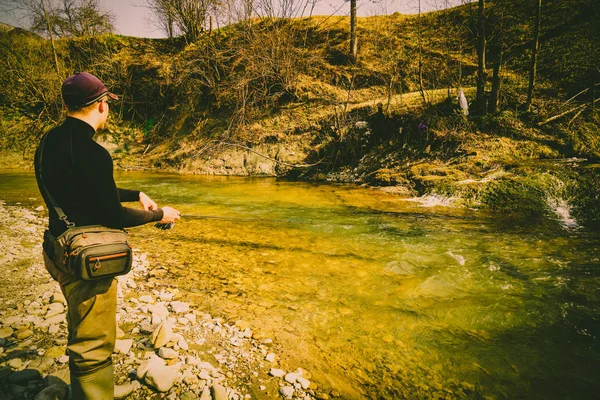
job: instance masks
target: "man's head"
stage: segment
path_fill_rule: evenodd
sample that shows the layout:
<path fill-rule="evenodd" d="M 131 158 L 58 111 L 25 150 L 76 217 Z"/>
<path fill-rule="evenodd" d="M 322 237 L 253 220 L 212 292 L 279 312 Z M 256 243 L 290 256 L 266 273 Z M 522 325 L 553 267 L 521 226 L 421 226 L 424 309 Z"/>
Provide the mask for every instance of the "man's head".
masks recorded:
<path fill-rule="evenodd" d="M 85 72 L 78 72 L 65 80 L 62 86 L 62 95 L 63 101 L 68 110 L 67 115 L 82 119 L 89 123 L 96 129 L 103 129 L 105 125 L 108 114 L 108 101 L 110 98 L 117 100 L 117 96 L 109 92 L 105 85 L 95 76 Z"/>

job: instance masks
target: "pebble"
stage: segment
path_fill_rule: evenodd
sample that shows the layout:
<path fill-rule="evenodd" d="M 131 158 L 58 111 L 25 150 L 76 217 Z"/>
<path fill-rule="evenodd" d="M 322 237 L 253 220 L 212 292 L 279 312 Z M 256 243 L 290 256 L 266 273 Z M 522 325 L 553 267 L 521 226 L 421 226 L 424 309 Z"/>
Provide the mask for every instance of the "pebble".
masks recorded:
<path fill-rule="evenodd" d="M 66 323 L 66 315 L 64 314 L 59 314 L 46 319 L 45 320 L 40 322 L 36 325 L 38 328 L 47 327 L 53 324 Z"/>
<path fill-rule="evenodd" d="M 157 349 L 162 347 L 166 345 L 171 339 L 173 335 L 171 324 L 167 322 L 163 322 L 155 329 L 151 336 L 150 341 L 153 347 Z"/>
<path fill-rule="evenodd" d="M 143 361 L 137 369 L 136 374 L 137 379 L 140 380 L 144 379 L 149 369 L 159 367 L 165 366 L 165 361 L 161 358 L 152 353 L 149 359 Z"/>
<path fill-rule="evenodd" d="M 123 339 L 125 337 L 125 333 L 124 332 L 121 328 L 117 326 L 116 337 L 118 339 Z"/>
<path fill-rule="evenodd" d="M 133 339 L 117 339 L 115 345 L 114 351 L 117 353 L 126 354 L 124 355 L 128 354 L 133 344 Z"/>
<path fill-rule="evenodd" d="M 0 329 L 0 337 L 1 339 L 5 339 L 10 337 L 12 336 L 14 331 L 13 330 L 11 327 L 7 327 Z"/>
<path fill-rule="evenodd" d="M 132 381 L 134 382 L 129 382 L 122 385 L 115 385 L 114 388 L 114 398 L 117 399 L 122 399 L 128 396 L 133 392 L 141 388 L 141 384 L 137 381 Z"/>
<path fill-rule="evenodd" d="M 65 307 L 64 307 L 63 303 L 59 302 L 52 302 L 48 307 L 48 309 L 57 313 L 61 313 L 65 311 Z"/>
<path fill-rule="evenodd" d="M 22 331 L 17 333 L 16 335 L 17 339 L 22 340 L 26 339 L 32 336 L 33 336 L 33 331 L 29 329 Z"/>
<path fill-rule="evenodd" d="M 166 359 L 174 359 L 179 357 L 179 353 L 176 351 L 172 349 L 164 347 L 162 347 L 161 349 L 160 347 L 158 354 L 161 358 Z"/>
<path fill-rule="evenodd" d="M 174 313 L 187 313 L 190 309 L 190 307 L 188 303 L 177 301 L 173 301 L 171 303 L 170 302 L 171 308 Z"/>
<path fill-rule="evenodd" d="M 9 366 L 14 369 L 18 369 L 19 368 L 23 365 L 23 361 L 19 358 L 12 358 L 8 363 Z"/>
<path fill-rule="evenodd" d="M 306 390 L 310 387 L 310 383 L 312 383 L 307 379 L 300 376 L 297 378 L 297 382 L 301 385 L 302 389 Z"/>
<path fill-rule="evenodd" d="M 52 296 L 51 298 L 51 302 L 54 303 L 61 303 L 64 305 L 68 304 L 67 303 L 63 293 L 59 292 L 55 292 Z"/>
<path fill-rule="evenodd" d="M 49 334 L 54 335 L 58 333 L 59 331 L 59 326 L 56 324 L 54 324 L 49 326 L 48 331 Z"/>
<path fill-rule="evenodd" d="M 169 313 L 168 309 L 162 304 L 158 303 L 159 304 L 152 304 L 147 307 L 149 313 L 158 315 L 159 316 L 164 319 L 168 317 Z"/>
<path fill-rule="evenodd" d="M 297 374 L 299 373 L 292 372 L 287 374 L 286 374 L 284 378 L 285 381 L 292 384 L 295 383 L 299 375 Z"/>
<path fill-rule="evenodd" d="M 59 357 L 58 360 L 59 363 L 64 364 L 68 362 L 69 360 L 69 356 L 67 355 L 63 355 Z"/>
<path fill-rule="evenodd" d="M 209 387 L 205 387 L 203 390 L 199 400 L 212 400 L 210 389 Z"/>
<path fill-rule="evenodd" d="M 47 357 L 41 357 L 34 360 L 28 365 L 28 368 L 31 368 L 39 370 L 41 372 L 47 371 L 54 363 L 54 359 L 49 357 L 45 356 Z"/>
<path fill-rule="evenodd" d="M 144 295 L 139 297 L 139 301 L 143 302 L 144 303 L 153 304 L 155 303 L 155 299 L 152 296 L 148 295 Z"/>
<path fill-rule="evenodd" d="M 276 377 L 284 377 L 286 372 L 280 369 L 271 368 L 269 372 L 269 375 Z"/>
<path fill-rule="evenodd" d="M 213 400 L 228 400 L 228 397 L 227 392 L 224 387 L 218 384 L 213 384 L 210 388 L 211 395 Z"/>
<path fill-rule="evenodd" d="M 273 353 L 269 353 L 265 358 L 265 360 L 271 362 L 272 364 L 275 360 L 276 355 Z"/>
<path fill-rule="evenodd" d="M 45 356 L 52 358 L 57 358 L 63 355 L 65 355 L 65 348 L 60 346 L 54 346 L 50 348 L 45 352 Z"/>
<path fill-rule="evenodd" d="M 290 399 L 293 397 L 294 393 L 294 388 L 291 386 L 284 386 L 279 389 L 280 394 L 289 399 Z"/>
<path fill-rule="evenodd" d="M 161 392 L 165 392 L 169 391 L 174 384 L 178 374 L 178 367 L 154 366 L 147 371 L 144 379 L 146 383 Z"/>

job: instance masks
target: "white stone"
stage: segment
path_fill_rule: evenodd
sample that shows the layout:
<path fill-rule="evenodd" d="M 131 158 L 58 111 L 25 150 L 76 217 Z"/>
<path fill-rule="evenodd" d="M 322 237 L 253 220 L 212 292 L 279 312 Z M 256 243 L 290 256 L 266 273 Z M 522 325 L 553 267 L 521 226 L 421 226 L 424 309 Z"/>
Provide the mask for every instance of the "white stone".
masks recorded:
<path fill-rule="evenodd" d="M 181 325 L 187 325 L 189 324 L 189 320 L 188 319 L 184 317 L 179 317 L 181 318 L 177 318 L 177 322 Z"/>
<path fill-rule="evenodd" d="M 292 384 L 295 383 L 299 375 L 297 373 L 293 372 L 286 374 L 284 378 L 285 381 Z"/>
<path fill-rule="evenodd" d="M 69 360 L 69 356 L 67 355 L 63 355 L 59 357 L 58 360 L 59 363 L 64 364 L 68 362 Z"/>
<path fill-rule="evenodd" d="M 155 329 L 151 336 L 150 341 L 154 348 L 160 348 L 166 345 L 170 341 L 173 334 L 171 325 L 167 322 L 163 322 Z"/>
<path fill-rule="evenodd" d="M 167 392 L 173 386 L 178 375 L 179 367 L 154 366 L 148 370 L 146 374 L 144 379 L 146 383 L 161 392 Z"/>
<path fill-rule="evenodd" d="M 189 312 L 190 308 L 188 303 L 177 301 L 173 301 L 171 303 L 170 302 L 171 308 L 174 313 L 185 313 Z"/>
<path fill-rule="evenodd" d="M 136 376 L 138 380 L 144 379 L 149 369 L 152 368 L 165 366 L 165 361 L 161 358 L 152 353 L 151 356 L 140 364 L 136 371 Z"/>
<path fill-rule="evenodd" d="M 286 372 L 280 369 L 271 368 L 269 372 L 269 375 L 276 377 L 284 377 Z"/>
<path fill-rule="evenodd" d="M 193 313 L 187 313 L 189 314 L 185 314 L 184 317 L 192 323 L 196 323 L 197 319 L 196 315 Z"/>
<path fill-rule="evenodd" d="M 134 382 L 129 382 L 122 385 L 115 385 L 114 388 L 114 398 L 117 399 L 121 399 L 125 398 L 131 394 L 133 392 L 141 388 L 140 382 L 136 381 L 132 381 Z"/>
<path fill-rule="evenodd" d="M 269 353 L 265 358 L 265 360 L 271 362 L 272 364 L 275 360 L 276 355 L 273 353 Z"/>
<path fill-rule="evenodd" d="M 162 322 L 162 318 L 157 314 L 152 314 L 152 319 L 151 324 L 154 326 L 160 325 Z"/>
<path fill-rule="evenodd" d="M 21 359 L 17 358 L 12 358 L 8 363 L 8 365 L 14 369 L 18 369 L 19 368 L 23 365 L 23 361 Z"/>
<path fill-rule="evenodd" d="M 164 319 L 168 317 L 169 313 L 168 309 L 162 304 L 158 303 L 156 304 L 152 304 L 148 306 L 148 312 L 155 314 L 159 316 Z"/>
<path fill-rule="evenodd" d="M 56 292 L 52 295 L 51 300 L 51 302 L 54 303 L 61 303 L 64 305 L 66 305 L 66 300 L 62 292 Z"/>
<path fill-rule="evenodd" d="M 154 304 L 155 302 L 154 298 L 152 296 L 148 295 L 144 295 L 139 297 L 139 301 L 150 304 Z"/>
<path fill-rule="evenodd" d="M 114 349 L 116 353 L 127 354 L 128 354 L 133 344 L 133 339 L 117 339 L 115 345 L 115 349 Z"/>
<path fill-rule="evenodd" d="M 297 378 L 297 382 L 301 385 L 302 389 L 306 390 L 308 389 L 310 385 L 310 381 L 309 380 L 304 378 L 300 376 Z"/>
<path fill-rule="evenodd" d="M 178 358 L 179 355 L 177 351 L 165 347 L 161 347 L 159 350 L 158 354 L 161 358 L 166 359 L 173 359 Z"/>
<path fill-rule="evenodd" d="M 284 386 L 279 389 L 280 394 L 289 399 L 290 399 L 293 397 L 294 393 L 294 388 L 291 386 Z"/>
<path fill-rule="evenodd" d="M 186 351 L 190 348 L 185 340 L 186 339 L 181 338 L 177 343 L 177 344 L 182 350 Z"/>

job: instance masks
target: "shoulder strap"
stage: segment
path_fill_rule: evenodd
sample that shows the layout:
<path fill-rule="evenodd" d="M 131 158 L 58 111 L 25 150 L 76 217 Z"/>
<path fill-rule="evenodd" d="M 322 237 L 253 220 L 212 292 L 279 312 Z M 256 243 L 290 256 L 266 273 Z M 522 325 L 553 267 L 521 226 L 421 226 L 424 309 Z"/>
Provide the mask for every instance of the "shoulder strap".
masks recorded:
<path fill-rule="evenodd" d="M 39 149 L 39 166 L 38 173 L 39 171 L 40 182 L 47 196 L 50 203 L 55 210 L 60 220 L 64 222 L 67 226 L 68 230 L 76 225 L 68 220 L 66 215 L 62 209 L 57 203 L 46 187 L 43 177 L 43 152 L 45 143 L 48 133 L 45 133 L 41 140 L 41 143 Z"/>

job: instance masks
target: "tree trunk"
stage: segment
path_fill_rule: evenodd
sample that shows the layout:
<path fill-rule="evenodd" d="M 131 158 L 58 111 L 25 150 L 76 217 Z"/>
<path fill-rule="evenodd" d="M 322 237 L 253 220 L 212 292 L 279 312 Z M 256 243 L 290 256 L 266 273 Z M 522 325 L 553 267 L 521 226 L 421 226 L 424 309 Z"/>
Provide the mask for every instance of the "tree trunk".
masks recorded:
<path fill-rule="evenodd" d="M 526 103 L 525 104 L 525 108 L 528 113 L 530 110 L 533 97 L 533 92 L 535 83 L 537 66 L 537 58 L 539 47 L 539 33 L 541 21 L 541 14 L 542 0 L 537 0 L 536 19 L 534 29 L 534 37 L 533 48 L 529 80 L 529 84 Z"/>
<path fill-rule="evenodd" d="M 45 0 L 41 0 L 41 5 L 43 10 L 47 25 L 47 27 L 53 51 L 54 58 L 55 64 L 55 68 L 58 76 L 61 77 L 60 72 L 57 53 L 53 35 L 53 30 L 51 24 L 49 15 L 48 10 L 46 6 Z"/>
<path fill-rule="evenodd" d="M 356 0 L 351 0 L 350 23 L 350 53 L 352 61 L 355 62 L 357 59 L 357 34 L 356 30 L 357 26 L 356 7 Z"/>
<path fill-rule="evenodd" d="M 492 86 L 492 90 L 490 100 L 490 112 L 495 114 L 498 109 L 499 97 L 501 83 L 500 74 L 503 61 L 503 48 L 504 44 L 503 41 L 504 37 L 503 26 L 503 15 L 501 15 L 497 32 L 497 54 L 495 62 L 493 71 Z"/>
<path fill-rule="evenodd" d="M 486 46 L 487 44 L 485 34 L 485 0 L 479 0 L 478 15 L 478 44 L 477 48 L 478 58 L 478 65 L 477 86 L 476 101 L 483 114 L 485 114 L 485 95 L 486 71 L 485 67 L 486 61 Z"/>
<path fill-rule="evenodd" d="M 419 88 L 422 98 L 423 102 L 426 103 L 426 98 L 424 90 L 423 77 L 423 69 L 422 54 L 421 19 L 421 1 L 419 0 L 418 5 L 418 70 Z"/>

